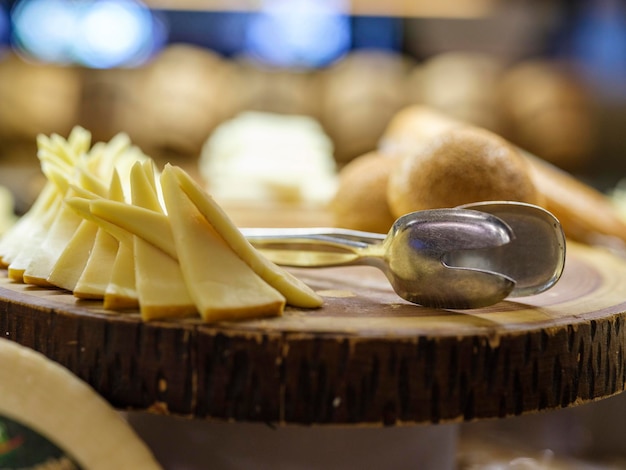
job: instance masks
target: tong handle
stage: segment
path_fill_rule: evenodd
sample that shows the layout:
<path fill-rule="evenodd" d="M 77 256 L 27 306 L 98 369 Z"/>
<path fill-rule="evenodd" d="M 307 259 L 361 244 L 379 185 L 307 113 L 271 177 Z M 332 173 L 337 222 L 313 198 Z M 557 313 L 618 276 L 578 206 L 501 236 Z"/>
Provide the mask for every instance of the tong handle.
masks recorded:
<path fill-rule="evenodd" d="M 272 261 L 279 265 L 297 267 L 330 267 L 359 264 L 365 259 L 377 255 L 386 236 L 381 234 L 336 228 L 245 228 L 240 230 L 251 244 Z"/>

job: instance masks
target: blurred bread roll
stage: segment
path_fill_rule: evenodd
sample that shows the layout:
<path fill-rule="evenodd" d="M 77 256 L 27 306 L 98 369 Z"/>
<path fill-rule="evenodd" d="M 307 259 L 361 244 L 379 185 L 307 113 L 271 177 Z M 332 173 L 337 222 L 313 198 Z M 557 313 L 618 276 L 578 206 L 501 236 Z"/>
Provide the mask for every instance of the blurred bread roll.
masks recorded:
<path fill-rule="evenodd" d="M 26 61 L 17 55 L 10 53 L 0 61 L 0 135 L 33 140 L 40 133 L 49 134 L 56 133 L 66 135 L 76 123 L 81 97 L 81 77 L 78 68 Z"/>
<path fill-rule="evenodd" d="M 315 73 L 307 70 L 273 68 L 259 64 L 241 57 L 232 62 L 236 74 L 235 81 L 228 87 L 233 89 L 235 103 L 239 112 L 252 110 L 262 112 L 279 114 L 302 115 L 310 116 L 317 119 L 319 115 L 320 101 L 318 80 Z"/>
<path fill-rule="evenodd" d="M 343 167 L 339 174 L 339 180 L 337 190 L 330 204 L 335 226 L 378 233 L 387 233 L 395 220 L 387 202 L 387 190 L 389 174 L 398 160 L 380 154 L 376 152 L 370 152 L 354 159 Z"/>
<path fill-rule="evenodd" d="M 567 236 L 574 240 L 593 245 L 602 245 L 619 250 L 622 254 L 626 253 L 626 223 L 617 208 L 605 194 L 577 179 L 567 172 L 546 161 L 532 155 L 527 155 L 533 179 L 543 195 L 544 199 L 543 206 L 559 219 Z"/>
<path fill-rule="evenodd" d="M 385 155 L 405 155 L 411 153 L 418 147 L 429 141 L 433 137 L 438 135 L 455 127 L 465 126 L 469 124 L 454 119 L 447 115 L 429 106 L 415 104 L 404 107 L 391 118 L 378 142 L 378 150 Z"/>
<path fill-rule="evenodd" d="M 583 85 L 569 68 L 562 64 L 544 60 L 528 60 L 510 67 L 504 74 L 498 86 L 498 98 L 503 118 L 508 125 L 503 135 L 519 146 L 560 167 L 569 171 L 580 171 L 589 161 L 594 145 L 594 130 L 590 96 Z"/>
<path fill-rule="evenodd" d="M 538 195 L 537 203 L 553 213 L 560 221 L 567 236 L 572 239 L 583 243 L 616 246 L 623 251 L 626 247 L 626 224 L 608 197 L 599 191 L 579 180 L 570 173 L 543 159 L 515 146 L 526 163 L 520 167 L 522 174 L 527 173 L 531 178 Z M 426 173 L 416 174 L 417 164 L 411 161 L 411 153 L 428 154 L 441 145 L 440 140 L 462 130 L 481 131 L 481 129 L 451 118 L 442 113 L 419 106 L 409 106 L 398 113 L 390 123 L 380 141 L 380 152 L 389 155 L 410 155 L 404 164 L 415 168 L 397 167 L 394 173 L 398 173 L 390 183 L 389 203 L 393 213 L 414 210 L 417 204 L 411 206 L 406 202 L 392 203 L 391 198 L 415 198 L 408 189 L 409 183 L 408 171 L 413 171 L 416 179 L 426 179 Z M 421 184 L 429 184 L 433 191 L 441 190 L 432 179 Z M 454 160 L 448 159 L 452 171 L 457 171 Z M 402 185 L 400 189 L 391 187 L 398 179 Z M 474 181 L 479 185 L 487 180 L 478 178 Z M 445 175 L 445 168 L 439 168 L 439 176 Z M 504 199 L 510 199 L 514 194 L 504 194 Z M 514 169 L 518 165 L 510 165 L 509 170 Z M 461 192 L 465 190 L 459 186 L 456 191 Z M 419 207 L 426 207 L 425 203 L 421 202 Z M 461 175 L 468 183 L 467 175 Z M 443 159 L 439 164 L 443 166 Z"/>
<path fill-rule="evenodd" d="M 190 45 L 174 44 L 165 49 L 147 66 L 142 71 L 141 76 L 135 80 L 137 99 L 137 123 L 132 134 L 137 142 L 151 153 L 162 151 L 168 151 L 176 154 L 196 157 L 200 154 L 203 143 L 214 128 L 226 117 L 232 113 L 232 94 L 227 92 L 232 77 L 230 65 L 218 55 L 206 49 Z"/>
<path fill-rule="evenodd" d="M 497 97 L 494 91 L 504 67 L 503 63 L 493 55 L 484 53 L 459 51 L 436 54 L 413 69 L 407 80 L 407 91 L 410 103 L 425 105 L 441 111 L 450 116 L 499 133 L 501 125 Z"/>
<path fill-rule="evenodd" d="M 412 65 L 411 61 L 405 57 L 392 52 L 368 50 L 361 50 L 350 54 L 321 73 L 320 80 L 322 102 L 321 107 L 321 121 L 335 144 L 335 156 L 338 162 L 345 163 L 358 156 L 376 149 L 377 143 L 388 122 L 397 111 L 406 105 L 405 82 L 408 71 Z"/>
<path fill-rule="evenodd" d="M 534 183 L 528 163 L 516 148 L 498 135 L 484 129 L 468 127 L 459 127 L 442 132 L 412 153 L 403 158 L 390 173 L 387 191 L 387 200 L 392 213 L 396 217 L 417 210 L 452 207 L 468 203 L 492 200 L 507 200 L 538 204 L 542 202 L 541 196 Z"/>

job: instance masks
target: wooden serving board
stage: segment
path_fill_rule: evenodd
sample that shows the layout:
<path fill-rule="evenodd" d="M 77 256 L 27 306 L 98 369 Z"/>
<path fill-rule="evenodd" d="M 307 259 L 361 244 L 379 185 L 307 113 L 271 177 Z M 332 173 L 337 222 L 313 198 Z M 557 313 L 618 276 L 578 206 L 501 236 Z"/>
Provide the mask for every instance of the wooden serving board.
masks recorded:
<path fill-rule="evenodd" d="M 381 272 L 369 267 L 359 267 L 293 271 L 325 297 L 325 307 L 315 310 L 287 308 L 283 317 L 253 321 L 206 324 L 197 319 L 143 323 L 136 312 L 120 314 L 103 310 L 101 303 L 79 301 L 67 292 L 12 283 L 4 272 L 0 277 L 0 335 L 35 349 L 69 368 L 118 408 L 150 411 L 204 419 L 269 422 L 276 424 L 369 424 L 434 423 L 509 416 L 576 405 L 624 391 L 626 382 L 626 262 L 604 251 L 569 243 L 564 277 L 550 290 L 537 296 L 505 301 L 489 308 L 463 311 L 435 310 L 409 304 L 395 295 Z"/>

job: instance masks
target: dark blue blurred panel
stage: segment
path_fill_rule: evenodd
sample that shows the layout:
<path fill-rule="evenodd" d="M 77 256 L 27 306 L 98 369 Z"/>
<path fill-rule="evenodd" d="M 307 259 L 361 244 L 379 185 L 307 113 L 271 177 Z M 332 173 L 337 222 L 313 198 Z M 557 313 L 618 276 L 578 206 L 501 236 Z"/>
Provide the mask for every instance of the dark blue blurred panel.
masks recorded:
<path fill-rule="evenodd" d="M 352 49 L 366 49 L 368 48 L 398 51 L 402 50 L 403 44 L 403 22 L 402 18 L 384 17 L 355 16 L 352 20 Z"/>
<path fill-rule="evenodd" d="M 226 56 L 231 56 L 244 51 L 245 46 L 247 28 L 254 13 L 244 13 L 180 11 L 167 10 L 158 12 L 169 27 L 169 35 L 168 42 L 172 43 L 181 42 L 194 44 L 212 49 Z M 352 18 L 351 22 L 352 30 L 351 44 L 353 49 L 372 48 L 394 50 L 401 50 L 403 43 L 403 20 L 398 18 L 361 16 Z"/>
<path fill-rule="evenodd" d="M 10 31 L 9 8 L 9 3 L 5 1 L 0 0 L 0 49 L 9 45 L 10 39 Z"/>
<path fill-rule="evenodd" d="M 226 56 L 231 56 L 240 52 L 244 48 L 246 29 L 250 16 L 246 13 L 182 11 L 158 11 L 160 17 L 165 21 L 169 30 L 168 37 L 168 43 L 188 43 L 212 49 Z"/>

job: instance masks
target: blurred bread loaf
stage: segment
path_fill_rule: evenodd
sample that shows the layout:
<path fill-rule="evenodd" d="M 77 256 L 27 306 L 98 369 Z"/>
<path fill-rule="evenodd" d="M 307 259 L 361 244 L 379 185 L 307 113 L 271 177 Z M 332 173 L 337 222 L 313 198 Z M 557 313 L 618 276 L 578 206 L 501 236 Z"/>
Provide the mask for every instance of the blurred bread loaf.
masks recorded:
<path fill-rule="evenodd" d="M 389 52 L 381 51 L 361 50 L 350 54 L 321 73 L 320 77 L 321 97 L 321 121 L 335 144 L 335 157 L 340 164 L 345 163 L 358 156 L 376 149 L 378 141 L 391 117 L 400 109 L 406 105 L 405 84 L 407 73 L 412 63 L 405 57 Z"/>
<path fill-rule="evenodd" d="M 497 94 L 503 120 L 507 125 L 502 134 L 514 143 L 565 170 L 575 172 L 585 168 L 591 156 L 595 141 L 592 110 L 589 93 L 568 66 L 563 64 L 545 60 L 527 60 L 514 65 L 504 73 L 497 88 Z"/>
<path fill-rule="evenodd" d="M 607 196 L 551 163 L 543 159 L 517 147 L 526 162 L 525 168 L 530 174 L 534 185 L 538 193 L 538 202 L 560 220 L 568 237 L 584 243 L 622 245 L 626 242 L 626 225 Z M 399 112 L 391 122 L 381 139 L 381 152 L 396 156 L 407 154 L 409 159 L 404 164 L 409 165 L 411 154 L 423 152 L 425 147 L 431 145 L 444 135 L 465 132 L 465 128 L 470 126 L 443 114 L 420 106 L 411 106 Z M 408 207 L 396 205 L 390 201 L 390 205 L 395 208 L 395 215 Z M 425 124 L 431 117 L 433 121 L 429 126 Z M 400 193 L 397 189 L 390 189 L 391 193 Z M 418 126 L 421 132 L 415 131 Z M 395 184 L 391 179 L 389 184 Z"/>
<path fill-rule="evenodd" d="M 140 75 L 135 81 L 138 111 L 141 117 L 140 121 L 131 134 L 136 142 L 152 154 L 168 153 L 196 157 L 200 154 L 203 143 L 215 127 L 233 112 L 233 94 L 228 92 L 228 85 L 232 80 L 232 69 L 229 63 L 220 56 L 210 51 L 196 46 L 181 44 L 175 44 L 167 47 L 147 66 L 142 69 Z"/>
<path fill-rule="evenodd" d="M 387 233 L 395 219 L 387 202 L 387 193 L 389 174 L 400 159 L 388 157 L 377 152 L 370 152 L 354 159 L 344 166 L 340 172 L 337 190 L 330 204 L 335 226 L 379 233 Z"/>
<path fill-rule="evenodd" d="M 538 204 L 542 202 L 541 194 L 536 188 L 530 172 L 529 164 L 516 148 L 504 139 L 487 130 L 473 127 L 459 127 L 441 132 L 407 155 L 391 170 L 387 191 L 387 201 L 395 217 L 418 210 L 453 207 L 468 203 L 492 200 L 507 200 Z"/>
<path fill-rule="evenodd" d="M 429 58 L 412 70 L 407 80 L 407 92 L 410 103 L 423 105 L 437 109 L 450 116 L 499 133 L 502 124 L 497 96 L 495 92 L 505 65 L 494 55 L 485 53 L 462 51 L 454 51 L 437 54 Z"/>

